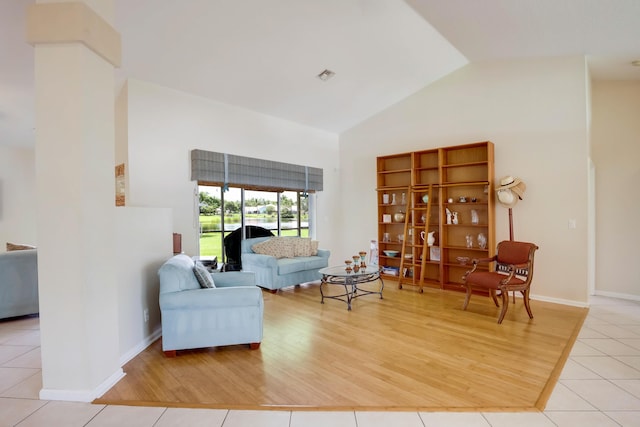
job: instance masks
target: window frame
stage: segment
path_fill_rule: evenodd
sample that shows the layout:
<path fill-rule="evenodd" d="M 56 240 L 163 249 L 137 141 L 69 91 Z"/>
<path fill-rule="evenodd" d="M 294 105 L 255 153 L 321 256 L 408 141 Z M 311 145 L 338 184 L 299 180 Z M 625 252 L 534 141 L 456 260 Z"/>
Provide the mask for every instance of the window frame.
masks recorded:
<path fill-rule="evenodd" d="M 227 194 L 222 185 L 202 182 L 197 182 L 197 186 L 196 196 L 198 209 L 197 212 L 199 229 L 198 242 L 198 254 L 201 256 L 206 256 L 210 254 L 202 254 L 202 237 L 204 233 L 219 233 L 221 254 L 212 254 L 219 257 L 218 262 L 224 264 L 227 260 L 226 254 L 224 250 L 224 238 L 234 230 L 225 230 L 225 194 Z M 240 227 L 242 230 L 243 240 L 246 223 L 246 191 L 255 191 L 274 194 L 276 195 L 276 229 L 267 228 L 277 236 L 281 236 L 283 231 L 282 226 L 282 195 L 285 193 L 295 193 L 296 197 L 294 201 L 297 207 L 297 211 L 295 217 L 296 227 L 284 229 L 287 230 L 295 230 L 296 236 L 300 237 L 304 236 L 304 230 L 306 230 L 306 235 L 311 238 L 312 222 L 312 218 L 316 217 L 310 212 L 312 204 L 309 199 L 312 195 L 307 193 L 306 197 L 303 191 L 280 189 L 270 189 L 270 190 L 239 187 L 233 186 L 232 188 L 240 190 L 240 207 L 239 211 L 240 219 Z M 212 231 L 204 232 L 200 218 L 201 212 L 199 199 L 200 200 L 201 187 L 210 187 L 218 189 L 220 193 L 220 229 L 216 231 Z M 302 220 L 303 214 L 302 204 L 305 197 L 307 198 L 307 222 L 305 227 Z"/>

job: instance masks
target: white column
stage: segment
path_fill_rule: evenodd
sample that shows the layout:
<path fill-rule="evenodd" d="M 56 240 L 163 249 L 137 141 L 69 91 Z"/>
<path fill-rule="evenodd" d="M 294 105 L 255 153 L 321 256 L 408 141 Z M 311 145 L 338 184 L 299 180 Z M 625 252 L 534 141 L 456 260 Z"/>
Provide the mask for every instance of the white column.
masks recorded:
<path fill-rule="evenodd" d="M 120 63 L 120 37 L 96 11 L 109 14 L 112 10 L 112 0 L 92 0 L 85 2 L 53 3 L 42 1 L 30 7 L 27 21 L 28 39 L 35 49 L 36 111 L 36 161 L 38 259 L 43 390 L 39 393 L 42 399 L 90 401 L 104 392 L 123 375 L 119 362 L 118 313 L 115 261 L 114 106 L 114 67 Z"/>

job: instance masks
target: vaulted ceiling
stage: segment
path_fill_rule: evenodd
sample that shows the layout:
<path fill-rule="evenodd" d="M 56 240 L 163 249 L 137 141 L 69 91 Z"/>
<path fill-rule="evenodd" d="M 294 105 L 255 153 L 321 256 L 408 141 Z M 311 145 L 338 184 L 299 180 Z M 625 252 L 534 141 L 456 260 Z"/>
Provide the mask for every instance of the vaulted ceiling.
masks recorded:
<path fill-rule="evenodd" d="M 133 77 L 204 97 L 337 133 L 343 131 L 470 62 L 519 58 L 585 55 L 594 79 L 640 79 L 640 67 L 630 66 L 631 61 L 640 59 L 640 0 L 339 0 L 115 0 L 115 27 L 122 35 L 123 65 L 116 72 L 117 82 Z M 0 3 L 0 144 L 32 146 L 34 142 L 33 87 L 33 48 L 24 41 L 24 10 L 34 0 L 5 0 Z M 316 76 L 326 69 L 336 72 L 335 76 L 326 82 Z"/>

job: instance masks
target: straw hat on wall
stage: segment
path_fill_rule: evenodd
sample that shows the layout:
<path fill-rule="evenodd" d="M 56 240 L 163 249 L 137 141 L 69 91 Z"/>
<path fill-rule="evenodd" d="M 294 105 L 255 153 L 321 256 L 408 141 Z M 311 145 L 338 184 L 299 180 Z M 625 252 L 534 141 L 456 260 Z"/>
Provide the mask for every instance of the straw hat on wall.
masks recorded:
<path fill-rule="evenodd" d="M 500 186 L 496 189 L 498 202 L 505 207 L 510 208 L 514 207 L 518 200 L 522 200 L 526 187 L 525 183 L 518 178 L 515 178 L 511 176 L 505 176 L 500 181 Z"/>

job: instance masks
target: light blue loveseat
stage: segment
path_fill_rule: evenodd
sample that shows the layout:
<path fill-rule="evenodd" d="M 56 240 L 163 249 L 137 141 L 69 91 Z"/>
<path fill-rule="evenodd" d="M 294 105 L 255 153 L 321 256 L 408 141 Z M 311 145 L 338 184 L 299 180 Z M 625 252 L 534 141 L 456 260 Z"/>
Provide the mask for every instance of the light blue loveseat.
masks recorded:
<path fill-rule="evenodd" d="M 0 319 L 39 313 L 38 277 L 37 264 L 37 249 L 30 249 L 28 250 L 19 250 L 0 253 Z"/>
<path fill-rule="evenodd" d="M 330 251 L 318 249 L 317 255 L 309 256 L 298 256 L 291 258 L 278 258 L 268 255 L 255 253 L 252 248 L 255 244 L 271 239 L 273 237 L 259 237 L 241 240 L 241 258 L 243 271 L 255 272 L 257 285 L 270 290 L 274 293 L 280 288 L 321 280 L 321 275 L 318 270 L 328 266 Z M 284 239 L 299 239 L 296 237 L 288 237 Z"/>
<path fill-rule="evenodd" d="M 161 311 L 162 331 L 162 347 L 167 357 L 175 356 L 176 350 L 240 344 L 249 344 L 252 349 L 258 349 L 263 336 L 263 299 L 261 289 L 256 286 L 254 274 L 241 272 L 213 273 L 215 288 L 202 288 L 193 272 L 194 261 L 186 255 L 180 254 L 171 258 L 162 265 L 158 272 L 160 279 L 160 291 L 159 302 Z"/>

